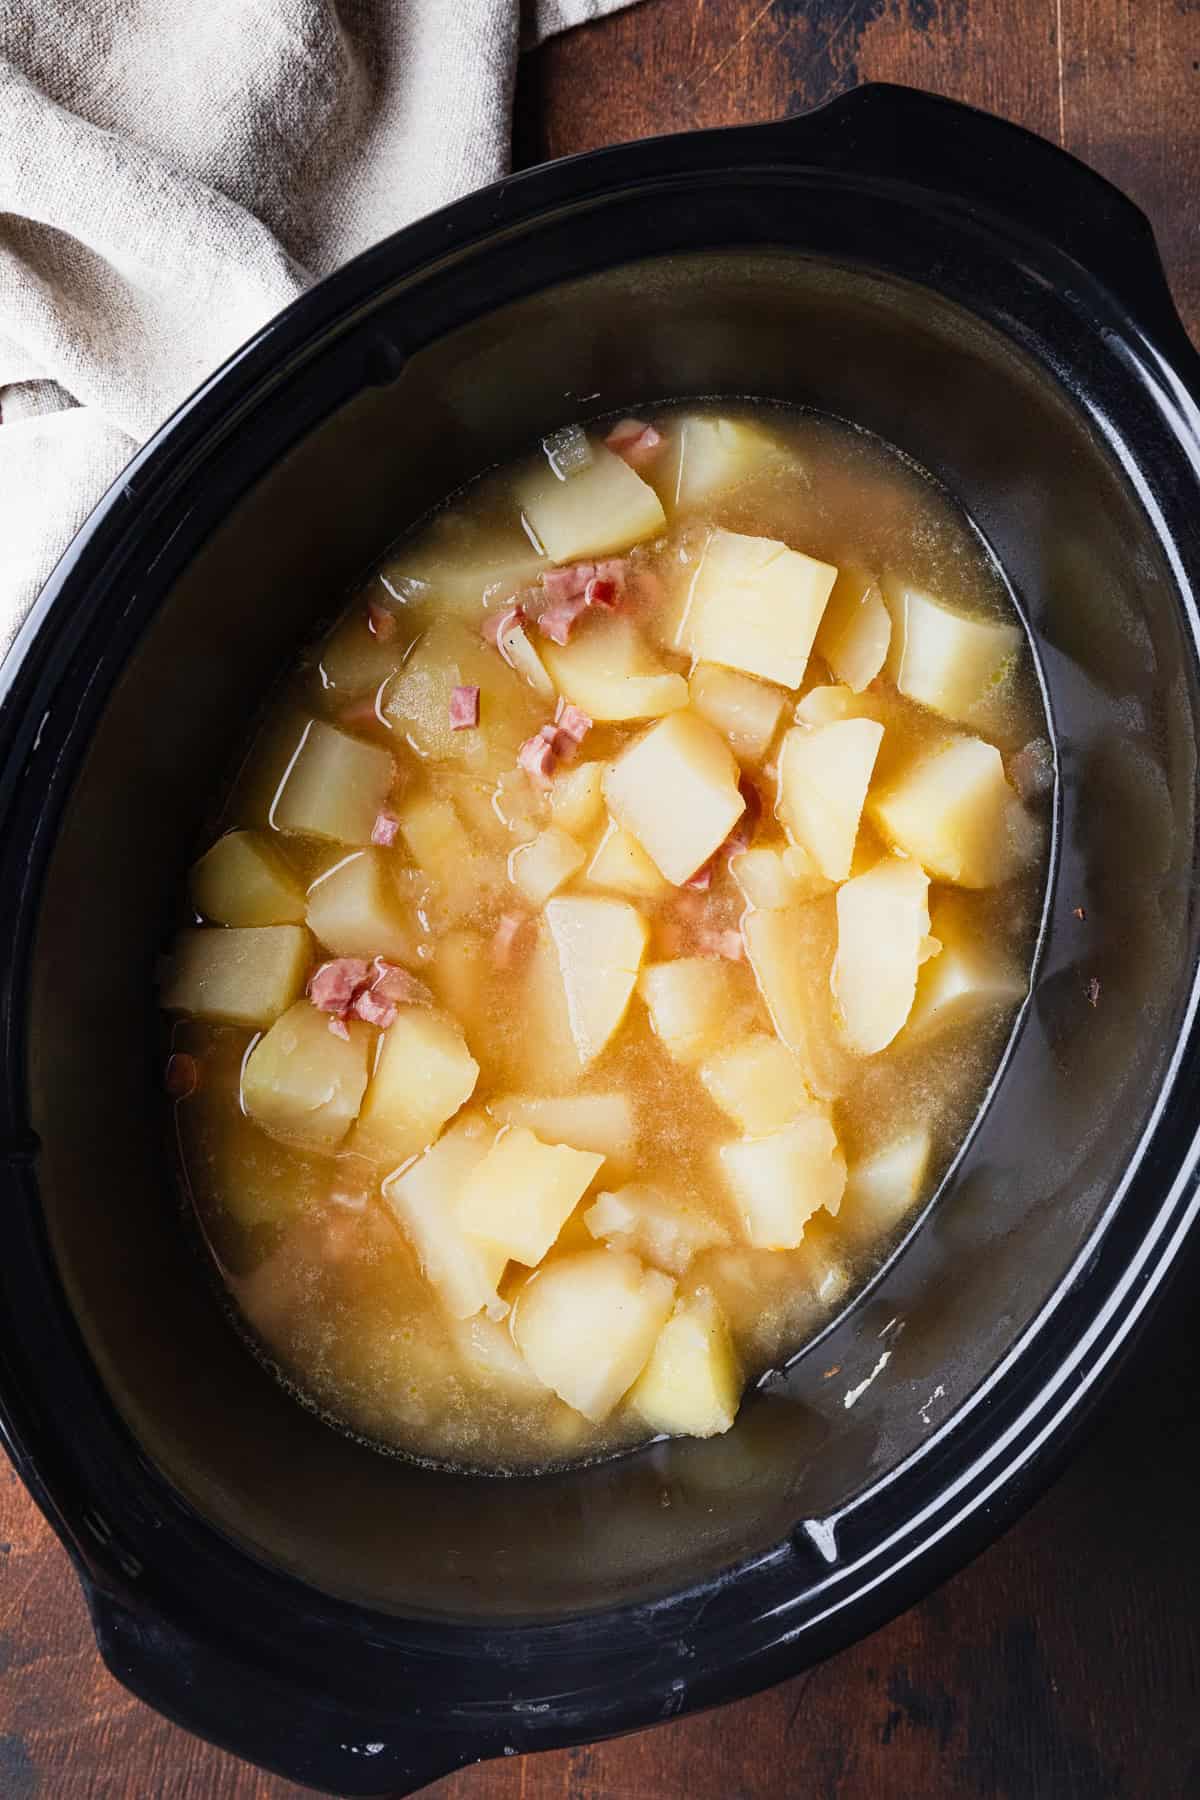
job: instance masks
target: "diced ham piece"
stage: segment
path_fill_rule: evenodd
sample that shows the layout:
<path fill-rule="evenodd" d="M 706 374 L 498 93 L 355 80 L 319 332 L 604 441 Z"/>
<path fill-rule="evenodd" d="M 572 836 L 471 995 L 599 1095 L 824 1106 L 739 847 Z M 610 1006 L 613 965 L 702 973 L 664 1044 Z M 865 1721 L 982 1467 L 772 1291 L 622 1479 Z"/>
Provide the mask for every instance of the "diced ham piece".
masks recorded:
<path fill-rule="evenodd" d="M 389 848 L 394 846 L 400 829 L 400 819 L 393 813 L 385 809 L 378 814 L 372 830 L 371 840 L 373 844 Z"/>
<path fill-rule="evenodd" d="M 549 788 L 558 759 L 553 742 L 543 735 L 543 731 L 528 739 L 520 746 L 517 759 L 518 764 L 538 786 Z"/>
<path fill-rule="evenodd" d="M 397 1004 L 428 1004 L 432 998 L 429 988 L 406 969 L 378 955 L 373 961 L 370 991 L 379 997 Z"/>
<path fill-rule="evenodd" d="M 480 717 L 480 690 L 478 686 L 456 686 L 451 693 L 449 704 L 449 717 L 451 729 L 455 730 L 470 729 L 478 726 Z"/>
<path fill-rule="evenodd" d="M 584 596 L 588 582 L 596 576 L 596 565 L 592 563 L 581 563 L 544 571 L 542 578 L 543 591 L 549 605 Z"/>
<path fill-rule="evenodd" d="M 577 745 L 581 744 L 592 727 L 593 721 L 584 711 L 573 704 L 560 699 L 556 712 L 555 724 L 560 732 L 564 733 Z"/>
<path fill-rule="evenodd" d="M 190 1054 L 177 1052 L 168 1057 L 165 1070 L 164 1083 L 167 1094 L 174 1100 L 184 1099 L 194 1092 L 199 1085 L 200 1067 L 196 1058 Z"/>
<path fill-rule="evenodd" d="M 542 611 L 537 621 L 539 631 L 553 642 L 561 646 L 566 646 L 577 621 L 587 609 L 588 603 L 584 593 L 553 602 Z"/>
<path fill-rule="evenodd" d="M 308 994 L 312 1004 L 321 1010 L 343 1017 L 350 1011 L 357 993 L 368 982 L 368 965 L 363 958 L 344 957 L 329 961 L 318 968 L 310 979 L 308 986 Z"/>
<path fill-rule="evenodd" d="M 381 602 L 376 599 L 370 599 L 367 604 L 367 619 L 368 629 L 382 643 L 388 642 L 395 637 L 398 627 L 398 622 L 393 612 Z"/>
<path fill-rule="evenodd" d="M 363 1022 L 376 1026 L 382 1030 L 387 1028 L 395 1021 L 398 1009 L 395 1003 L 377 994 L 370 989 L 364 989 L 354 998 L 353 1009 L 355 1016 Z"/>
<path fill-rule="evenodd" d="M 512 966 L 519 948 L 519 942 L 530 922 L 529 915 L 514 910 L 503 914 L 498 922 L 492 941 L 492 957 L 495 967 L 504 969 Z"/>
<path fill-rule="evenodd" d="M 614 610 L 619 602 L 617 584 L 611 580 L 597 576 L 588 582 L 584 596 L 587 606 L 600 606 L 607 610 Z"/>
<path fill-rule="evenodd" d="M 633 469 L 641 469 L 654 460 L 663 443 L 662 434 L 653 426 L 635 418 L 627 418 L 612 429 L 605 439 L 606 446 L 624 459 Z"/>
<path fill-rule="evenodd" d="M 330 1033 L 345 1041 L 349 1041 L 350 1033 L 347 1025 L 343 1018 L 335 1015 L 328 1020 L 328 1029 Z"/>

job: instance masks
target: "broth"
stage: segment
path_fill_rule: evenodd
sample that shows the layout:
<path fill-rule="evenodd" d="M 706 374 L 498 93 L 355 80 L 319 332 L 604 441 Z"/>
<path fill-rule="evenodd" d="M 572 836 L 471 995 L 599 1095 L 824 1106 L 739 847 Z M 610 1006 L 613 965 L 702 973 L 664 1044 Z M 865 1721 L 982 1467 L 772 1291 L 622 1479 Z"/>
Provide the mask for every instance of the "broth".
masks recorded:
<path fill-rule="evenodd" d="M 224 847 L 193 872 L 191 918 L 168 975 L 174 1125 L 187 1192 L 240 1318 L 284 1380 L 337 1424 L 388 1448 L 440 1462 L 507 1470 L 596 1456 L 668 1431 L 727 1429 L 743 1384 L 793 1355 L 863 1281 L 947 1167 L 981 1105 L 1028 981 L 1045 872 L 1044 802 L 1054 771 L 1031 655 L 999 571 L 966 518 L 930 478 L 880 441 L 836 420 L 771 406 L 655 408 L 651 431 L 564 433 L 517 466 L 490 472 L 392 550 L 277 693 L 217 823 Z"/>

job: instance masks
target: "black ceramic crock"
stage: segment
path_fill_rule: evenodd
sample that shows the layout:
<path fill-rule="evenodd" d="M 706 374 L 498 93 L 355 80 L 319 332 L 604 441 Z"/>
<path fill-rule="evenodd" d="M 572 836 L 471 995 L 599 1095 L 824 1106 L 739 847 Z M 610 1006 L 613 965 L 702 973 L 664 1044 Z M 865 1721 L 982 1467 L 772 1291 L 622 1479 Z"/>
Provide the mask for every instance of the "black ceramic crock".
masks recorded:
<path fill-rule="evenodd" d="M 0 895 L 9 947 L 0 981 L 0 1406 L 7 1449 L 78 1566 L 105 1662 L 130 1689 L 194 1731 L 293 1778 L 347 1794 L 403 1793 L 471 1760 L 601 1737 L 726 1700 L 798 1671 L 898 1612 L 1000 1528 L 1058 1465 L 1179 1256 L 1197 1214 L 1196 582 L 1200 567 L 1200 370 L 1171 305 L 1147 222 L 1123 196 L 1058 149 L 988 116 L 900 88 L 864 87 L 803 118 L 614 148 L 502 181 L 391 238 L 302 298 L 218 373 L 137 457 L 70 547 L 5 666 L 0 724 Z M 726 1439 L 664 1445 L 588 1471 L 506 1480 L 426 1471 L 355 1445 L 294 1404 L 249 1355 L 214 1303 L 177 1218 L 160 1130 L 151 966 L 206 807 L 273 675 L 387 540 L 463 480 L 568 419 L 685 395 L 749 395 L 813 405 L 862 423 L 913 455 L 960 497 L 1007 571 L 1041 662 L 1058 755 L 1051 880 L 1034 989 L 983 1117 L 940 1195 L 819 1346 L 749 1400 Z"/>

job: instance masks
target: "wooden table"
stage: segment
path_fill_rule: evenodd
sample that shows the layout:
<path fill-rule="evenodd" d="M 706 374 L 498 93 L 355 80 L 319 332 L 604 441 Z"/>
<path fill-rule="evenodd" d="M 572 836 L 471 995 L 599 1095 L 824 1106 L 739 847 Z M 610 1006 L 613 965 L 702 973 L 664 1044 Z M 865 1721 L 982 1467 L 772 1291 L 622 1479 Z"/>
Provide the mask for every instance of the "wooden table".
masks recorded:
<path fill-rule="evenodd" d="M 1169 1800 L 1200 1795 L 1200 1512 L 1192 1479 L 1200 1394 L 1200 1337 L 1185 1313 L 1156 1339 L 1105 1425 L 1065 1477 L 1019 1526 L 938 1593 L 865 1643 L 772 1693 L 616 1743 L 478 1767 L 429 1790 L 439 1800 L 820 1800 L 908 1800 L 989 1795 L 1011 1800 Z M 1200 328 L 1200 12 L 1197 0 L 650 0 L 633 11 L 582 29 L 527 59 L 518 94 L 516 157 L 521 164 L 652 133 L 772 117 L 819 103 L 859 80 L 886 79 L 922 86 L 990 108 L 1068 146 L 1124 187 L 1154 219 L 1177 301 L 1194 336 Z M 0 1467 L 0 1800 L 284 1800 L 302 1790 L 255 1773 L 162 1721 L 118 1687 L 98 1662 L 78 1589 L 56 1542 L 7 1466 Z"/>

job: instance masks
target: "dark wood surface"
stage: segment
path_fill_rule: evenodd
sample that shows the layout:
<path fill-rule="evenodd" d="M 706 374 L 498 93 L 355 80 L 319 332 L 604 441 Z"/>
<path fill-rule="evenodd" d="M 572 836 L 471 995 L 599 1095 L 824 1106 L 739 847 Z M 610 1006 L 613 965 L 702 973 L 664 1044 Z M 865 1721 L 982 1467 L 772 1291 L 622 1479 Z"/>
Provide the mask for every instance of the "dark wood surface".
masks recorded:
<path fill-rule="evenodd" d="M 1200 1513 L 1195 1482 L 1200 1361 L 1193 1305 L 1155 1336 L 1104 1424 L 1061 1481 L 1016 1528 L 937 1593 L 862 1645 L 769 1694 L 618 1742 L 472 1769 L 429 1790 L 441 1800 L 903 1800 L 992 1796 L 1010 1800 L 1169 1800 L 1200 1797 Z M 1200 0 L 647 0 L 645 5 L 557 40 L 526 62 L 518 90 L 517 159 L 523 163 L 659 132 L 775 116 L 816 104 L 861 79 L 906 81 L 990 108 L 1065 144 L 1125 188 L 1154 220 L 1177 301 L 1193 336 L 1200 334 Z M 0 1463 L 0 1800 L 283 1800 L 302 1791 L 254 1772 L 160 1720 L 110 1679 L 96 1656 L 81 1596 L 60 1549 L 9 1468 Z"/>

